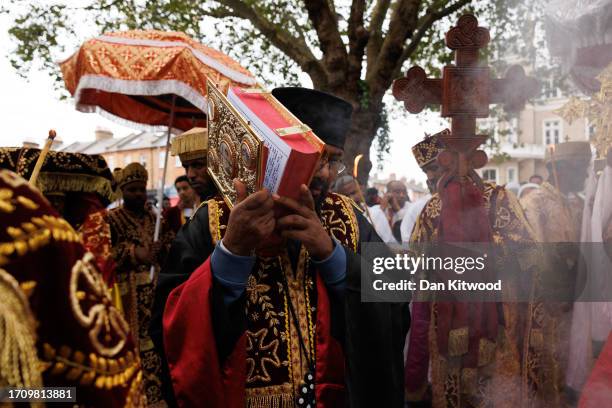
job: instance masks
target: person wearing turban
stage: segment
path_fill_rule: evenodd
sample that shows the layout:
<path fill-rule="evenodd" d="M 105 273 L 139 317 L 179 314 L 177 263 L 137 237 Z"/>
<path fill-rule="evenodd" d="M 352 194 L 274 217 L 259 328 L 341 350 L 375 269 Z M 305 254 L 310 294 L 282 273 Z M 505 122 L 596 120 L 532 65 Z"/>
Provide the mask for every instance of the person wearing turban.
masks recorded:
<path fill-rule="evenodd" d="M 504 297 L 508 302 L 479 301 L 461 302 L 431 297 L 426 293 L 417 293 L 418 302 L 412 304 L 414 321 L 410 335 L 406 366 L 406 394 L 409 407 L 430 402 L 434 407 L 513 406 L 543 406 L 549 398 L 560 396 L 555 391 L 542 386 L 552 363 L 542 359 L 540 344 L 534 338 L 541 339 L 541 322 L 536 312 L 536 303 L 531 300 L 519 303 L 516 291 L 523 276 L 533 276 L 538 272 L 539 252 L 535 245 L 535 233 L 529 224 L 516 197 L 502 186 L 480 180 L 483 202 L 479 206 L 479 218 L 485 221 L 461 231 L 466 234 L 483 230 L 488 241 L 478 240 L 473 242 L 489 242 L 489 248 L 495 248 L 495 260 L 485 267 L 485 273 L 504 277 Z M 440 137 L 445 131 L 429 137 L 415 146 L 413 152 L 417 161 L 427 174 L 427 182 L 432 195 L 419 214 L 410 237 L 409 250 L 413 252 L 443 251 L 440 239 L 444 216 L 450 221 L 454 215 L 452 211 L 444 212 L 441 195 L 444 191 L 440 184 L 445 171 L 437 162 L 438 155 L 445 147 Z M 427 394 L 429 369 L 431 373 L 431 403 Z"/>
<path fill-rule="evenodd" d="M 146 169 L 140 163 L 130 163 L 118 173 L 117 185 L 122 194 L 123 204 L 106 212 L 103 217 L 110 229 L 111 243 L 111 255 L 115 264 L 114 279 L 118 286 L 126 319 L 136 340 L 144 370 L 144 387 L 149 405 L 159 405 L 164 403 L 161 391 L 160 371 L 161 367 L 160 356 L 156 353 L 148 333 L 154 291 L 156 282 L 152 282 L 150 276 L 150 268 L 159 268 L 163 262 L 174 237 L 173 233 L 162 220 L 160 239 L 154 243 L 155 215 L 145 209 L 146 197 L 146 187 L 148 176 Z"/>
<path fill-rule="evenodd" d="M 179 406 L 226 407 L 230 406 L 277 407 L 403 406 L 402 347 L 409 320 L 408 304 L 362 303 L 360 288 L 361 265 L 373 262 L 361 254 L 361 243 L 378 242 L 384 251 L 380 256 L 391 256 L 356 204 L 347 197 L 329 191 L 341 169 L 344 141 L 350 125 L 352 108 L 348 102 L 326 93 L 304 88 L 276 88 L 271 94 L 325 143 L 325 149 L 309 186 L 302 185 L 299 200 L 273 195 L 264 189 L 246 196 L 244 184 L 235 180 L 238 202 L 231 210 L 221 197 L 208 200 L 179 232 L 160 278 L 151 333 L 156 345 L 165 352 L 174 396 Z M 275 231 L 285 240 L 274 255 L 261 251 Z M 285 208 L 288 214 L 275 219 L 274 206 Z"/>
<path fill-rule="evenodd" d="M 174 156 L 178 156 L 191 186 L 197 193 L 201 202 L 208 200 L 217 194 L 217 189 L 212 179 L 207 172 L 208 129 L 195 127 L 173 138 L 170 152 Z"/>
<path fill-rule="evenodd" d="M 555 302 L 549 302 L 547 310 L 550 316 L 542 329 L 547 334 L 547 347 L 541 354 L 551 363 L 551 374 L 545 384 L 549 387 L 560 390 L 561 398 L 563 393 L 572 393 L 564 383 L 570 360 L 570 335 L 574 293 L 581 290 L 575 285 L 579 283 L 579 271 L 583 269 L 584 261 L 579 254 L 582 220 L 585 203 L 581 194 L 584 190 L 592 155 L 590 143 L 585 141 L 570 141 L 557 144 L 546 150 L 545 160 L 549 178 L 541 184 L 540 188 L 532 192 L 521 200 L 526 217 L 535 232 L 537 241 L 543 244 L 544 252 L 542 263 L 546 265 L 548 273 L 544 282 L 551 292 L 556 293 Z"/>
<path fill-rule="evenodd" d="M 104 157 L 97 155 L 57 151 L 49 151 L 44 161 L 36 185 L 53 206 L 75 229 L 79 229 L 88 215 L 105 208 L 113 198 L 113 177 Z M 25 178 L 29 178 L 41 153 L 40 149 L 23 147 L 25 148 L 0 148 L 0 167 L 16 172 Z"/>

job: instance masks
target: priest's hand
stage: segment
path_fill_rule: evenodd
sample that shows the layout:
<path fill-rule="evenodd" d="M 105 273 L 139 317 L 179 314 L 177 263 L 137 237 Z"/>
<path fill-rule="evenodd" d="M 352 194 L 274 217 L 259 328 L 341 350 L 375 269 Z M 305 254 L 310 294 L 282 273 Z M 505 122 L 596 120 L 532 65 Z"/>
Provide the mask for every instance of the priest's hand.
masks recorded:
<path fill-rule="evenodd" d="M 236 205 L 232 209 L 230 213 L 226 232 L 222 242 L 225 248 L 236 255 L 247 256 L 251 254 L 254 249 L 267 239 L 274 230 L 275 226 L 275 220 L 273 212 L 273 201 L 269 192 L 264 189 L 252 194 L 247 197 L 246 186 L 238 180 L 234 180 L 234 185 L 237 195 Z"/>
<path fill-rule="evenodd" d="M 316 260 L 323 260 L 327 258 L 332 254 L 334 247 L 333 241 L 323 226 L 315 210 L 314 201 L 310 192 L 306 185 L 300 185 L 300 196 L 298 201 L 287 197 L 281 197 L 277 195 L 273 195 L 274 201 L 292 211 L 292 214 L 287 215 L 278 219 L 276 223 L 277 229 L 283 238 L 292 239 L 301 242 L 308 251 L 311 257 Z"/>

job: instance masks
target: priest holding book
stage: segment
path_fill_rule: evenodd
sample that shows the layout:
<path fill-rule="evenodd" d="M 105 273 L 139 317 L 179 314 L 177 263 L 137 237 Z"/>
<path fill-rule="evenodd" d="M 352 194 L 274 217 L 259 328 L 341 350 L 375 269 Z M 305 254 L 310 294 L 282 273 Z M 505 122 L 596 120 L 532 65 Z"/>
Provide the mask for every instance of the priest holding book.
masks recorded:
<path fill-rule="evenodd" d="M 213 198 L 200 208 L 187 226 L 179 234 L 160 278 L 151 333 L 158 347 L 163 347 L 171 376 L 173 392 L 178 406 L 229 407 L 303 407 L 370 406 L 401 407 L 403 403 L 403 343 L 409 323 L 407 304 L 361 303 L 361 274 L 370 273 L 360 267 L 372 262 L 361 255 L 362 243 L 381 241 L 352 199 L 328 191 L 341 169 L 344 140 L 350 124 L 352 108 L 347 102 L 326 93 L 302 88 L 278 88 L 271 94 L 325 143 L 325 149 L 309 186 L 301 185 L 298 199 L 270 194 L 265 188 L 247 196 L 245 185 L 234 180 L 237 198 L 232 210 L 221 197 Z M 386 252 L 375 256 L 391 256 Z"/>

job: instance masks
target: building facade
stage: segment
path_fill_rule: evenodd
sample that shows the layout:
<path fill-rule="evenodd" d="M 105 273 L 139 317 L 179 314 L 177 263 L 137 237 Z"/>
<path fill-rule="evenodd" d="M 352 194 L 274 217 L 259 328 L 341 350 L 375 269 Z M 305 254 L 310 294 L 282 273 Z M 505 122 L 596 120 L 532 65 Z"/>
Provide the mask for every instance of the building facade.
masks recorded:
<path fill-rule="evenodd" d="M 502 184 L 527 182 L 532 175 L 537 174 L 545 179 L 549 176 L 544 163 L 545 150 L 548 146 L 557 144 L 565 141 L 588 141 L 592 136 L 594 130 L 585 118 L 578 119 L 570 124 L 554 112 L 570 100 L 560 89 L 549 86 L 544 86 L 540 97 L 532 103 L 526 105 L 516 118 L 504 123 L 494 123 L 494 119 L 483 120 L 482 127 L 493 130 L 494 134 L 500 142 L 499 151 L 505 154 L 505 159 L 497 160 L 492 159 L 495 152 L 487 152 L 490 159 L 488 164 L 483 168 L 479 170 L 481 177 L 486 180 Z M 499 133 L 503 133 L 504 137 L 497 137 Z"/>
<path fill-rule="evenodd" d="M 77 142 L 61 147 L 62 151 L 102 155 L 106 160 L 110 169 L 121 168 L 133 162 L 139 162 L 147 169 L 149 176 L 147 188 L 151 190 L 161 187 L 165 155 L 166 133 L 136 132 L 123 137 L 114 137 L 113 133 L 99 128 L 95 133 L 95 140 L 88 142 Z M 174 181 L 178 176 L 186 174 L 178 157 L 168 156 L 168 168 L 166 176 L 165 190 L 172 189 Z"/>

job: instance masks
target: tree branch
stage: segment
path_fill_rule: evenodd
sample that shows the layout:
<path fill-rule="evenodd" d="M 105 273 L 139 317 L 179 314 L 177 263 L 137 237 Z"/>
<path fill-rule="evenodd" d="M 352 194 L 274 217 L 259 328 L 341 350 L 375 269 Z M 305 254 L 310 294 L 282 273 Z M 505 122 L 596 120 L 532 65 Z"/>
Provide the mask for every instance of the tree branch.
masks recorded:
<path fill-rule="evenodd" d="M 382 26 L 387 14 L 390 4 L 390 0 L 378 0 L 373 9 L 368 30 L 369 34 L 369 38 L 367 46 L 367 74 L 369 75 L 373 69 L 381 47 L 383 38 Z"/>
<path fill-rule="evenodd" d="M 372 97 L 375 100 L 382 96 L 389 86 L 397 63 L 401 56 L 404 42 L 408 35 L 413 32 L 417 24 L 419 8 L 422 0 L 400 0 L 395 4 L 387 34 L 384 40 L 378 56 L 374 63 L 375 65 L 366 77 Z"/>
<path fill-rule="evenodd" d="M 338 29 L 338 23 L 336 13 L 327 0 L 304 0 L 308 15 L 316 31 L 323 54 L 323 62 L 328 79 L 328 88 L 336 88 L 342 85 L 346 80 L 347 52 Z"/>
<path fill-rule="evenodd" d="M 394 71 L 393 78 L 401 77 L 401 69 L 404 63 L 413 53 L 417 48 L 426 32 L 432 27 L 435 22 L 457 11 L 462 7 L 471 2 L 471 0 L 458 0 L 457 2 L 439 11 L 428 10 L 426 14 L 419 19 L 419 27 L 416 32 L 412 37 L 410 43 L 406 45 L 398 62 Z"/>
<path fill-rule="evenodd" d="M 217 18 L 222 19 L 220 18 L 236 17 L 240 17 L 237 13 L 230 9 L 226 7 L 219 7 L 215 8 L 206 10 L 201 10 L 199 13 L 202 15 L 211 16 L 209 17 Z"/>
<path fill-rule="evenodd" d="M 255 28 L 275 46 L 299 65 L 302 70 L 309 74 L 316 87 L 322 87 L 327 83 L 327 79 L 325 71 L 319 60 L 317 60 L 308 46 L 303 39 L 292 35 L 286 30 L 273 23 L 265 17 L 253 7 L 240 0 L 217 0 L 217 2 L 231 8 L 236 15 L 251 22 Z"/>
<path fill-rule="evenodd" d="M 350 91 L 356 92 L 356 86 L 361 74 L 361 69 L 366 46 L 368 42 L 368 33 L 364 26 L 364 15 L 366 4 L 366 0 L 353 0 L 351 7 L 350 15 L 348 23 L 349 51 L 348 62 L 347 83 L 355 85 L 355 89 Z"/>

